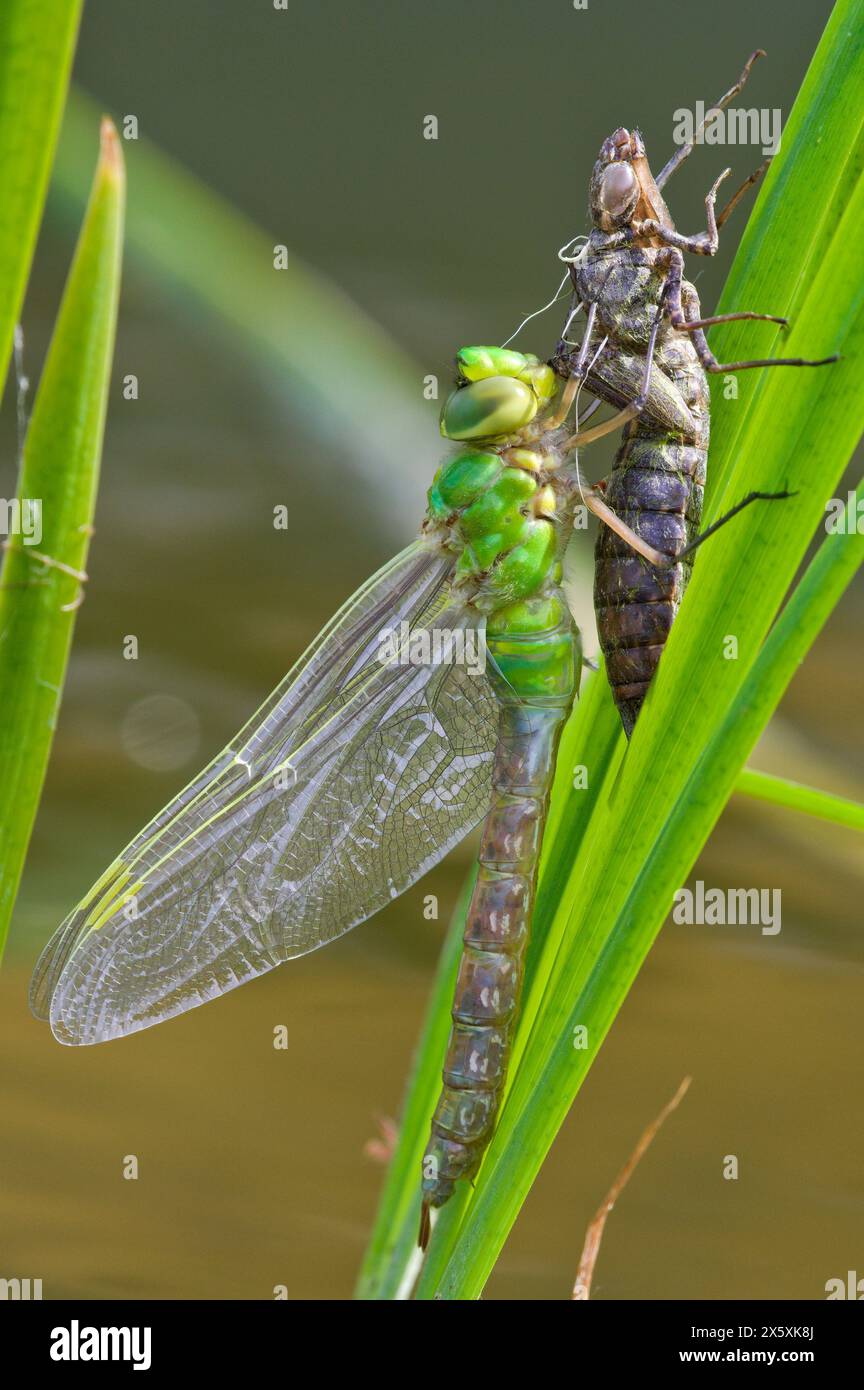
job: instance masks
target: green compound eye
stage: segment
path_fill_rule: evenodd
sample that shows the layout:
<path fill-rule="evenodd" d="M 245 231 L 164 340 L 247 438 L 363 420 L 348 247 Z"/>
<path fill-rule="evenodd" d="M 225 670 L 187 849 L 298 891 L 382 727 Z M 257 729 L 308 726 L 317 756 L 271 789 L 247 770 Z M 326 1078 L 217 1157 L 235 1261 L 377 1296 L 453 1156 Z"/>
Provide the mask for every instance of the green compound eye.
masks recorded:
<path fill-rule="evenodd" d="M 495 376 L 485 378 L 456 389 L 446 401 L 442 411 L 440 428 L 443 436 L 452 440 L 489 439 L 514 433 L 533 420 L 538 408 L 538 401 L 535 392 L 523 382 L 511 377 Z"/>

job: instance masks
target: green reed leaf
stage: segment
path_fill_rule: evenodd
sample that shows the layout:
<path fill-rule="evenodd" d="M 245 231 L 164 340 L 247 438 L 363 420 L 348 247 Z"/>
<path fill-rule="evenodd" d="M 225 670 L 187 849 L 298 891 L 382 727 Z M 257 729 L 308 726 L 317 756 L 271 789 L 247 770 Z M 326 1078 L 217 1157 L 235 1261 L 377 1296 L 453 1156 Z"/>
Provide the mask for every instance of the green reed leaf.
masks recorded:
<path fill-rule="evenodd" d="M 71 268 L 28 429 L 18 488 L 19 501 L 37 502 L 41 533 L 38 544 L 28 544 L 26 537 L 13 537 L 8 544 L 0 581 L 0 761 L 0 944 L 2 950 L 39 799 L 58 713 L 78 603 L 81 597 L 98 480 L 119 295 L 125 179 L 118 138 L 110 121 L 102 124 L 101 151 L 88 209 Z"/>

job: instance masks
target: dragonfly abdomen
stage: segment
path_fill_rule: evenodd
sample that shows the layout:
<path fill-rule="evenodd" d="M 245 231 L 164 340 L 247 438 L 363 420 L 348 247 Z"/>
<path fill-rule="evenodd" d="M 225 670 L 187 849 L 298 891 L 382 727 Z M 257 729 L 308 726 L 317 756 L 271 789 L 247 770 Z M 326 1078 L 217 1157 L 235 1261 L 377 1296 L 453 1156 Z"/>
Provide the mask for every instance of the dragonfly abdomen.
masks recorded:
<path fill-rule="evenodd" d="M 483 827 L 476 880 L 463 935 L 464 949 L 456 984 L 452 1014 L 453 1024 L 443 1070 L 444 1086 L 433 1117 L 430 1140 L 423 1160 L 423 1211 L 445 1204 L 458 1180 L 475 1176 L 497 1118 L 520 998 L 525 954 L 536 889 L 537 871 L 559 736 L 575 695 L 578 661 L 578 637 L 569 621 L 549 633 L 513 634 L 489 640 L 490 654 L 497 667 L 500 710 L 491 802 Z M 529 693 L 522 684 L 547 692 L 531 704 L 517 697 Z M 546 651 L 545 670 L 537 662 L 541 638 Z M 562 660 L 562 637 L 570 659 Z"/>

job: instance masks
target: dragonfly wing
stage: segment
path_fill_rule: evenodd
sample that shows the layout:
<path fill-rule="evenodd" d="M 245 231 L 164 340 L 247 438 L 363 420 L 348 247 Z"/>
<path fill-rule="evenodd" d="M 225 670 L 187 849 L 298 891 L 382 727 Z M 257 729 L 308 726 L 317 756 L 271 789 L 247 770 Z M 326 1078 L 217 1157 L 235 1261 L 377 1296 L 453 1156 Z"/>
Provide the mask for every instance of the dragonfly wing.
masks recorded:
<path fill-rule="evenodd" d="M 412 546 L 349 602 L 231 745 L 133 841 L 48 945 L 34 977 L 31 1001 L 63 1043 L 93 1043 L 137 1030 L 189 1009 L 344 933 L 413 883 L 482 817 L 488 801 L 497 722 L 496 698 L 477 665 L 444 661 L 382 666 L 379 657 L 381 628 L 440 629 L 467 631 L 476 621 L 463 607 L 448 606 L 452 565 L 446 556 Z"/>
<path fill-rule="evenodd" d="M 298 730 L 315 706 L 325 710 L 328 698 L 336 696 L 354 666 L 362 671 L 385 623 L 413 619 L 413 615 L 439 600 L 452 568 L 448 558 L 413 543 L 377 572 L 343 605 L 233 740 L 136 836 L 56 932 L 38 961 L 31 986 L 30 1001 L 35 1016 L 48 1019 L 54 990 L 86 922 L 104 912 L 114 896 L 122 894 L 135 870 L 141 877 L 185 842 L 196 820 L 203 824 L 213 809 L 242 791 L 251 779 L 279 761 L 284 749 L 297 741 Z"/>

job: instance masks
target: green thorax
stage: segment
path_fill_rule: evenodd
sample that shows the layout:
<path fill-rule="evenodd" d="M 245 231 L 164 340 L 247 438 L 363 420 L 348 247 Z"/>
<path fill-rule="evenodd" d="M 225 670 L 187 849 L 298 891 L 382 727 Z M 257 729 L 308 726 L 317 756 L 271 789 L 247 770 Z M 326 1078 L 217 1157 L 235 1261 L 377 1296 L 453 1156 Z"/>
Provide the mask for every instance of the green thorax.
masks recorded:
<path fill-rule="evenodd" d="M 429 491 L 425 530 L 443 533 L 447 545 L 458 552 L 456 583 L 471 589 L 471 599 L 492 617 L 501 609 L 540 595 L 544 588 L 560 579 L 554 491 L 543 481 L 543 455 L 535 449 L 521 446 L 519 431 L 551 400 L 554 389 L 551 370 L 535 358 L 503 349 L 466 347 L 457 355 L 461 384 L 452 394 L 442 410 L 442 432 L 451 437 L 477 440 L 442 464 Z"/>
<path fill-rule="evenodd" d="M 554 517 L 554 497 L 538 478 L 539 456 L 535 456 L 538 467 L 514 466 L 492 446 L 482 452 L 472 451 L 457 454 L 440 468 L 428 493 L 427 528 L 445 530 L 448 544 L 459 552 L 455 582 L 470 587 L 479 606 L 492 613 L 497 607 L 536 596 L 548 581 L 557 583 L 560 576 L 557 527 Z"/>
<path fill-rule="evenodd" d="M 524 428 L 550 403 L 555 390 L 551 369 L 534 357 L 496 348 L 464 348 L 457 356 L 461 382 L 443 406 L 441 428 L 446 437 L 472 441 L 440 467 L 429 490 L 425 532 L 438 534 L 446 546 L 457 553 L 455 583 L 466 592 L 466 599 L 487 615 L 486 636 L 499 698 L 564 704 L 572 696 L 580 658 L 578 642 L 560 585 L 563 542 L 555 492 L 544 469 L 549 460 Z"/>

